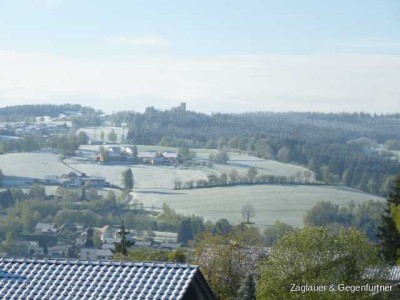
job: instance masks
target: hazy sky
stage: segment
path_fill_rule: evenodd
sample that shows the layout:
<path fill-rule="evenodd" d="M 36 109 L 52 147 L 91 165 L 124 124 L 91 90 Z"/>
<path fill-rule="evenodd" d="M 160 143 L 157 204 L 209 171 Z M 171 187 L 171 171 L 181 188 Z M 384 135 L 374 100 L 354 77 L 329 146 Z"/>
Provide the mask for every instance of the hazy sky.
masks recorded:
<path fill-rule="evenodd" d="M 400 0 L 337 0 L 333 1 L 309 0 L 240 0 L 187 0 L 183 1 L 121 0 L 0 0 L 0 106 L 33 103 L 78 103 L 91 106 L 109 112 L 121 110 L 143 111 L 148 105 L 166 109 L 187 101 L 188 109 L 206 112 L 279 111 L 335 111 L 400 112 Z"/>

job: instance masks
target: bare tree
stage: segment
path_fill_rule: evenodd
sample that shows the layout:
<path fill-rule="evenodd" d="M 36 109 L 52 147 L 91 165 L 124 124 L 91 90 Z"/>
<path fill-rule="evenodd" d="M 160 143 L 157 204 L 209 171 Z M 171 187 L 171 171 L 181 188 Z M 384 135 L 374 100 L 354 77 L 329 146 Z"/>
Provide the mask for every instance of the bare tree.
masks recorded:
<path fill-rule="evenodd" d="M 243 218 L 246 219 L 246 223 L 251 223 L 250 220 L 251 218 L 255 216 L 256 212 L 254 208 L 250 203 L 245 203 L 247 204 L 243 205 L 241 210 Z"/>

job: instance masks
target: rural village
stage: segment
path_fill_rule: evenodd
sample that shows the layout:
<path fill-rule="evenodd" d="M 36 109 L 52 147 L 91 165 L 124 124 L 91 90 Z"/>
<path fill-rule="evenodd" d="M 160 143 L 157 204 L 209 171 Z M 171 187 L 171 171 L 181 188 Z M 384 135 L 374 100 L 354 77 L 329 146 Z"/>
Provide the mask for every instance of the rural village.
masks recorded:
<path fill-rule="evenodd" d="M 0 200 L 3 220 L 0 224 L 0 234 L 4 235 L 1 245 L 3 257 L 19 256 L 40 259 L 55 259 L 70 258 L 93 261 L 110 261 L 123 258 L 138 261 L 172 261 L 199 264 L 206 279 L 210 280 L 218 258 L 226 254 L 237 269 L 234 274 L 252 274 L 252 268 L 268 258 L 279 235 L 292 231 L 304 222 L 317 222 L 322 210 L 330 210 L 338 203 L 356 207 L 354 214 L 368 203 L 366 209 L 382 209 L 380 196 L 360 192 L 337 184 L 334 177 L 328 173 L 320 175 L 304 166 L 285 162 L 285 147 L 278 151 L 276 159 L 263 158 L 234 146 L 233 140 L 207 148 L 190 148 L 184 145 L 177 147 L 164 138 L 158 145 L 131 144 L 126 142 L 129 132 L 125 123 L 118 127 L 108 115 L 97 115 L 97 125 L 90 125 L 94 116 L 70 111 L 56 117 L 40 116 L 27 122 L 0 122 L 0 166 L 2 170 Z M 373 145 L 366 141 L 353 141 L 360 144 L 362 153 L 368 157 L 381 156 L 396 162 L 397 151 L 389 152 L 384 145 Z M 316 200 L 305 205 L 297 198 L 281 207 L 282 213 L 263 204 L 267 192 L 272 207 L 279 210 L 282 194 L 293 195 L 297 193 Z M 221 295 L 235 293 L 235 284 L 225 286 L 228 290 L 217 289 L 223 277 L 212 280 L 211 285 Z M 170 112 L 182 116 L 186 115 L 186 105 L 182 104 Z M 287 205 L 298 208 L 290 212 L 286 210 Z M 228 267 L 228 262 L 221 262 L 220 268 Z M 219 209 L 213 201 L 224 203 Z M 8 233 L 9 225 L 16 229 Z M 373 233 L 366 231 L 374 240 Z"/>
<path fill-rule="evenodd" d="M 287 1 L 158 1 L 0 0 L 0 300 L 400 300 L 400 1 L 317 0 Z"/>

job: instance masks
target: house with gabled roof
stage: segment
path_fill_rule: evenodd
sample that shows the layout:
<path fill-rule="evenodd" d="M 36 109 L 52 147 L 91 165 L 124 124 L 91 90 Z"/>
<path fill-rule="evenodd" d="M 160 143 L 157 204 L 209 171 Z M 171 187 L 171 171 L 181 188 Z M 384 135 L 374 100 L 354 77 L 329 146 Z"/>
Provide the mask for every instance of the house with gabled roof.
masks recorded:
<path fill-rule="evenodd" d="M 176 151 L 166 150 L 167 151 L 163 151 L 161 154 L 164 158 L 172 164 L 178 163 L 181 159 L 181 157 L 180 153 Z"/>
<path fill-rule="evenodd" d="M 35 227 L 35 232 L 38 233 L 46 233 L 53 234 L 57 232 L 57 228 L 55 224 L 53 223 L 48 223 L 38 222 Z"/>
<path fill-rule="evenodd" d="M 162 164 L 166 162 L 166 161 L 162 155 L 158 152 L 155 150 L 146 150 L 148 151 L 138 153 L 138 158 L 142 163 L 155 165 L 156 164 Z"/>
<path fill-rule="evenodd" d="M 97 261 L 62 259 L 47 259 L 41 260 L 17 258 L 0 258 L 0 299 L 39 299 L 60 300 L 113 299 L 117 300 L 160 299 L 183 300 L 213 300 L 217 299 L 197 266 L 185 264 L 171 263 L 157 263 L 110 261 Z"/>

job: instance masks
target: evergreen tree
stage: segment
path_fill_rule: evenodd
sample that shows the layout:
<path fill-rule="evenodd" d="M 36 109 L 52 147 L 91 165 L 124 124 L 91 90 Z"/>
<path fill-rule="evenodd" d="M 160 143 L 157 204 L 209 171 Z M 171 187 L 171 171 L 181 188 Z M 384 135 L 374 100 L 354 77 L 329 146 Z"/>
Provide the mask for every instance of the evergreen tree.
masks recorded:
<path fill-rule="evenodd" d="M 119 253 L 125 256 L 129 255 L 128 254 L 128 248 L 134 245 L 134 242 L 131 241 L 127 239 L 127 235 L 131 232 L 125 230 L 125 228 L 124 221 L 121 221 L 121 226 L 119 231 L 118 232 L 121 238 L 121 241 L 118 243 L 114 243 L 115 245 L 115 249 L 113 250 L 112 251 L 113 254 L 117 254 Z"/>
<path fill-rule="evenodd" d="M 192 230 L 192 226 L 190 218 L 185 218 L 187 219 L 182 220 L 178 230 L 178 234 L 177 241 L 184 244 L 185 245 L 187 245 L 188 241 L 193 240 L 194 238 L 193 232 Z"/>
<path fill-rule="evenodd" d="M 114 129 L 113 129 L 108 133 L 107 137 L 110 142 L 115 143 L 116 143 L 117 139 L 117 134 L 116 134 Z"/>
<path fill-rule="evenodd" d="M 123 170 L 122 177 L 122 181 L 124 188 L 124 189 L 129 190 L 133 188 L 134 184 L 133 174 L 131 169 L 130 168 L 124 171 Z"/>
<path fill-rule="evenodd" d="M 0 170 L 0 186 L 2 186 L 4 175 L 1 169 Z"/>
<path fill-rule="evenodd" d="M 378 236 L 381 241 L 380 245 L 381 247 L 380 252 L 383 258 L 388 262 L 392 264 L 395 264 L 399 258 L 400 252 L 400 234 L 396 225 L 396 221 L 393 216 L 393 212 L 397 210 L 400 206 L 400 174 L 394 180 L 387 202 L 387 208 L 384 215 L 382 215 L 381 225 L 378 228 Z"/>
<path fill-rule="evenodd" d="M 135 144 L 132 148 L 132 152 L 133 162 L 136 163 L 138 162 L 138 150 L 136 145 Z"/>
<path fill-rule="evenodd" d="M 254 279 L 252 274 L 248 274 L 244 279 L 241 284 L 240 289 L 239 287 L 237 299 L 240 300 L 256 300 L 256 288 Z"/>
<path fill-rule="evenodd" d="M 106 147 L 100 146 L 99 149 L 101 160 L 99 161 L 103 162 L 107 162 L 109 158 L 109 154 L 107 150 L 104 148 Z"/>
<path fill-rule="evenodd" d="M 87 197 L 86 192 L 86 188 L 85 186 L 81 188 L 80 200 L 82 201 L 86 201 L 88 200 Z"/>
<path fill-rule="evenodd" d="M 65 256 L 67 258 L 79 258 L 78 249 L 78 248 L 75 241 L 72 241 L 72 243 L 70 247 L 68 248 L 67 253 Z"/>
<path fill-rule="evenodd" d="M 0 207 L 3 208 L 7 208 L 11 207 L 14 203 L 14 201 L 12 193 L 10 189 L 8 188 L 6 191 L 0 192 Z"/>

